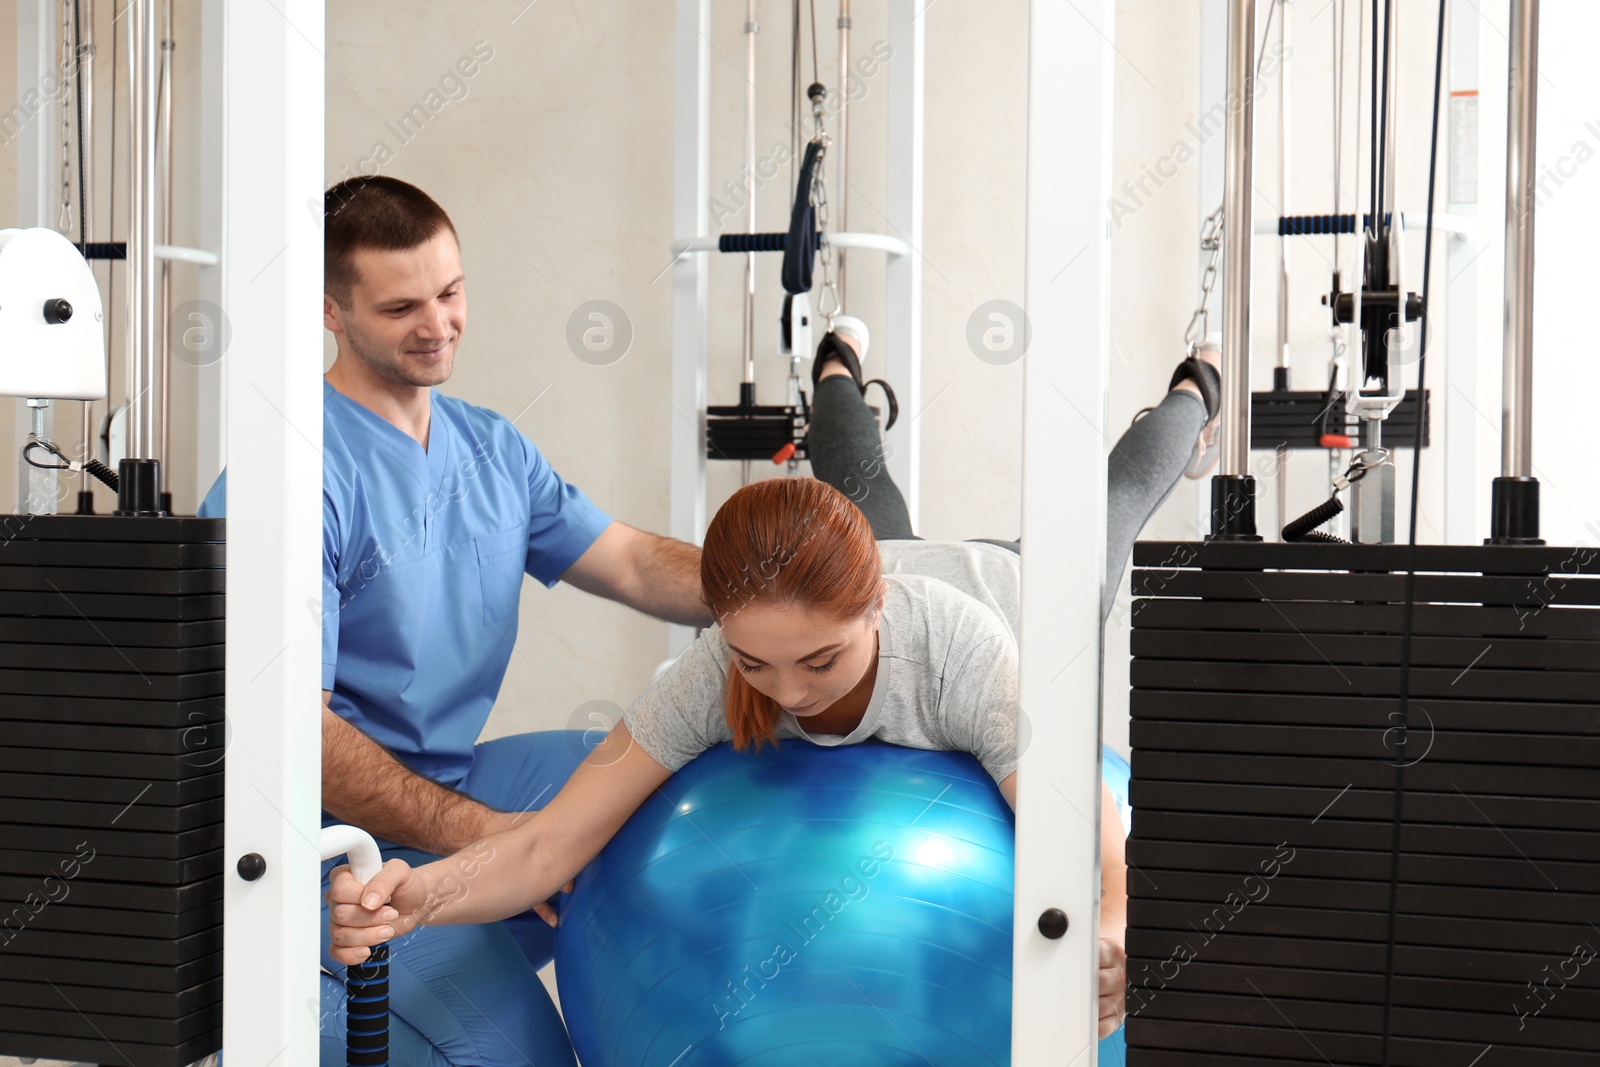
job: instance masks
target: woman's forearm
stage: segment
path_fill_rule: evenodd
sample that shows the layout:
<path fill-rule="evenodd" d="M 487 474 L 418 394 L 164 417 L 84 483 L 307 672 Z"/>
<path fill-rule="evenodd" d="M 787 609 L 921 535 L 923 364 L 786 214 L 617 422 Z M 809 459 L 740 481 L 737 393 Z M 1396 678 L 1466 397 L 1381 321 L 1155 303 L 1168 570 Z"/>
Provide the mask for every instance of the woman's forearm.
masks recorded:
<path fill-rule="evenodd" d="M 396 888 L 392 900 L 395 908 L 420 924 L 475 924 L 502 920 L 537 907 L 557 893 L 601 850 L 639 805 L 670 777 L 670 772 L 634 743 L 625 725 L 619 723 L 579 767 L 547 807 L 528 814 L 524 822 L 481 838 L 452 855 L 412 870 L 413 881 Z"/>
<path fill-rule="evenodd" d="M 1127 906 L 1126 896 L 1103 891 L 1100 907 L 1100 937 L 1115 941 L 1126 946 Z"/>
<path fill-rule="evenodd" d="M 1101 827 L 1101 887 L 1100 924 L 1101 936 L 1126 946 L 1128 868 L 1125 854 L 1126 840 L 1121 820 L 1115 800 L 1108 787 L 1102 782 Z"/>
<path fill-rule="evenodd" d="M 489 923 L 523 913 L 553 895 L 567 880 L 539 870 L 534 847 L 536 817 L 520 827 L 486 836 L 452 855 L 415 869 L 420 881 L 416 917 L 422 925 Z"/>

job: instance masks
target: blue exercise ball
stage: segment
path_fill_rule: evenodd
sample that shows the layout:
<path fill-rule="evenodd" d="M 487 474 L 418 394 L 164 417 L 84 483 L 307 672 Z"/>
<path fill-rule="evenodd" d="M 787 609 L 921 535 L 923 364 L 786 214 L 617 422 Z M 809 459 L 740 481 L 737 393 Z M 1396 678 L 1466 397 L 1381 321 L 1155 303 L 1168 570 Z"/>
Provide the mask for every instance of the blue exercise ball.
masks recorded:
<path fill-rule="evenodd" d="M 1013 815 L 986 772 L 970 755 L 870 743 L 825 749 L 793 741 L 753 756 L 719 744 L 687 765 L 638 811 L 579 876 L 574 891 L 562 901 L 555 957 L 563 1015 L 583 1067 L 774 1065 L 815 1062 L 846 1067 L 973 1067 L 1009 1064 L 1014 828 Z M 1102 1041 L 1102 1064 L 1122 1063 L 1110 1052 Z"/>

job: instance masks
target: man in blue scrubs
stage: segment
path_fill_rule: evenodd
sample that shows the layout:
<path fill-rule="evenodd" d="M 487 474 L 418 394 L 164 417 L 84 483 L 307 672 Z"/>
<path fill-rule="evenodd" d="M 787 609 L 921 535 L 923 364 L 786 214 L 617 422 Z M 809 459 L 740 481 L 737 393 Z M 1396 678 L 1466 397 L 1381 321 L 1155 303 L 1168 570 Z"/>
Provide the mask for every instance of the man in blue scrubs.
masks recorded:
<path fill-rule="evenodd" d="M 550 586 L 561 580 L 661 619 L 705 626 L 712 622 L 700 600 L 699 549 L 617 523 L 554 471 L 535 446 L 502 415 L 433 391 L 448 379 L 466 319 L 464 277 L 456 231 L 444 211 L 420 189 L 395 179 L 371 176 L 339 182 L 325 198 L 325 325 L 337 339 L 337 358 L 325 376 L 323 525 L 323 824 L 350 823 L 375 834 L 385 855 L 421 864 L 470 846 L 550 801 L 585 754 L 581 733 L 558 731 L 517 735 L 477 744 L 513 652 L 523 574 Z M 392 945 L 390 1059 L 394 1067 L 573 1065 L 564 1026 L 535 974 L 552 956 L 553 931 L 531 911 L 501 924 L 423 927 Z M 336 860 L 323 865 L 323 981 L 322 1064 L 344 1064 L 343 967 L 328 956 L 327 877 Z M 207 495 L 201 515 L 224 513 L 226 476 Z M 463 891 L 470 892 L 471 871 L 462 871 Z"/>

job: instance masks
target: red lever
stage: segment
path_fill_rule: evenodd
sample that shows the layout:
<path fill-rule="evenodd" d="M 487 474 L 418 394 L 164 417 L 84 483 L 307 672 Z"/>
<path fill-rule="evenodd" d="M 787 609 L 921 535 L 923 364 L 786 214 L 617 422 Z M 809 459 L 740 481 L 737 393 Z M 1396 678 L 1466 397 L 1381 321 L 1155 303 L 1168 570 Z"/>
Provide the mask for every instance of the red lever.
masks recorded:
<path fill-rule="evenodd" d="M 1330 449 L 1346 449 L 1354 446 L 1354 439 L 1348 435 L 1324 434 L 1319 439 L 1319 446 Z"/>
<path fill-rule="evenodd" d="M 784 463 L 793 457 L 796 451 L 796 445 L 792 442 L 782 447 L 778 452 L 773 455 L 772 461 L 775 465 Z"/>

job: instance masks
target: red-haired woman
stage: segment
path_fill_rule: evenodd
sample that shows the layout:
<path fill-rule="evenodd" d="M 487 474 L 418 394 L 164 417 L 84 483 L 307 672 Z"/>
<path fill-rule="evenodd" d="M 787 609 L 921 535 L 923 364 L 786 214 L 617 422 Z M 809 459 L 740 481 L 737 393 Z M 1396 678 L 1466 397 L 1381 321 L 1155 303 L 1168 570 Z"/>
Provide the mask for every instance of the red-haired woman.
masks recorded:
<path fill-rule="evenodd" d="M 415 869 L 394 858 L 364 888 L 344 866 L 333 871 L 329 896 L 332 956 L 347 965 L 364 960 L 368 948 L 423 924 L 492 922 L 540 907 L 597 854 L 629 817 L 673 772 L 722 740 L 750 749 L 783 737 L 836 746 L 873 738 L 914 748 L 968 751 L 976 757 L 1014 805 L 1018 714 L 1017 649 L 1007 607 L 1017 600 L 1015 569 L 981 563 L 988 554 L 1016 559 L 1014 549 L 976 542 L 945 544 L 914 541 L 899 503 L 901 529 L 873 528 L 894 521 L 888 476 L 862 461 L 876 447 L 877 427 L 865 404 L 853 343 L 831 336 L 819 354 L 812 432 L 812 460 L 822 478 L 837 477 L 843 487 L 865 486 L 856 503 L 821 479 L 779 478 L 749 484 L 732 495 L 709 524 L 702 555 L 702 593 L 718 621 L 650 685 L 550 804 L 517 828 L 492 836 L 494 854 L 514 861 L 480 865 L 476 847 Z M 1108 791 L 1103 791 L 1101 1037 L 1115 1031 L 1124 1011 L 1126 874 L 1120 820 Z M 1167 457 L 1170 490 L 1205 419 L 1195 404 L 1188 442 Z M 466 863 L 475 870 L 470 894 L 448 897 L 438 888 Z M 899 573 L 885 574 L 883 549 L 891 546 Z M 938 574 L 913 573 L 919 564 Z"/>

